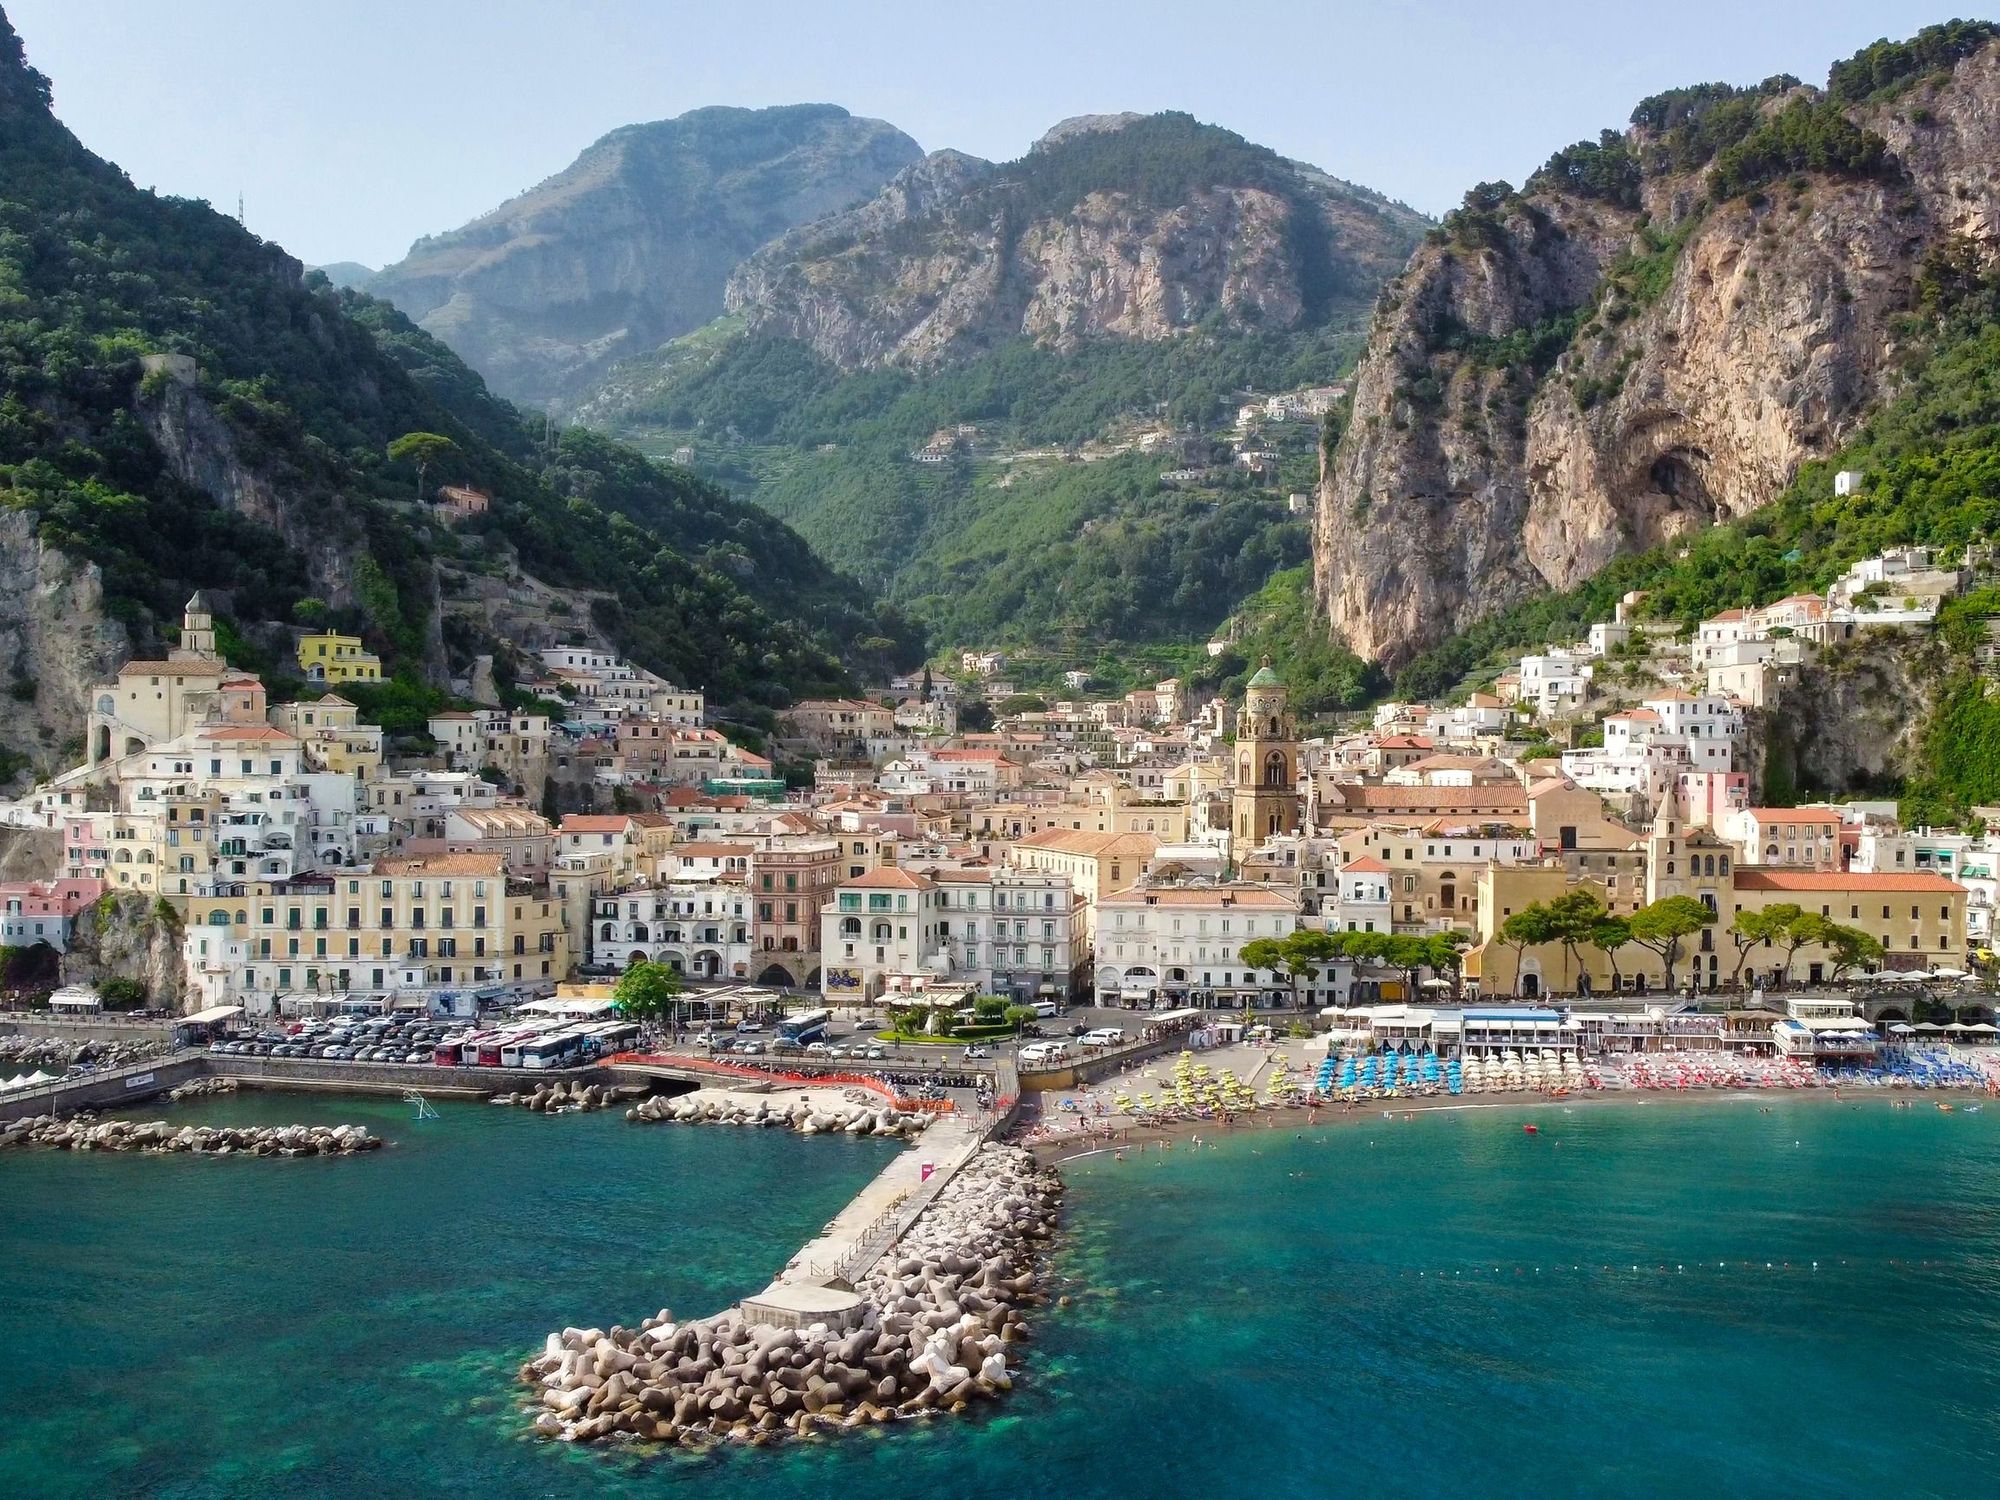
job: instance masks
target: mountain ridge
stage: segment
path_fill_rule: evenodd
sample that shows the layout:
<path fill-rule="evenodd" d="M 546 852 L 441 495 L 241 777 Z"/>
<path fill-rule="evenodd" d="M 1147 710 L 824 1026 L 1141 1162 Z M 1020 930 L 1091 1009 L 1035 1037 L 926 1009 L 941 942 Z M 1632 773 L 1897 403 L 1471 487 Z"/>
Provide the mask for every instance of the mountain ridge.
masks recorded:
<path fill-rule="evenodd" d="M 2000 242 L 2000 193 L 1984 166 L 2000 148 L 2000 54 L 1985 23 L 1955 23 L 1834 66 L 1826 92 L 1782 76 L 1742 90 L 1716 84 L 1670 91 L 1640 103 L 1629 128 L 1560 150 L 1523 190 L 1480 184 L 1384 291 L 1355 384 L 1352 415 L 1321 479 L 1315 529 L 1315 586 L 1324 618 L 1362 655 L 1393 669 L 1498 609 L 1587 578 L 1611 560 L 1756 511 L 1780 493 L 1805 461 L 1830 451 L 1894 391 L 1899 334 L 1925 255 L 1962 238 L 1989 257 Z"/>
<path fill-rule="evenodd" d="M 619 127 L 585 147 L 568 167 L 456 229 L 419 239 L 404 258 L 372 277 L 368 286 L 453 347 L 503 395 L 530 402 L 565 396 L 621 356 L 646 351 L 719 315 L 724 277 L 742 257 L 786 229 L 863 199 L 921 152 L 914 141 L 893 127 L 830 104 L 801 104 L 755 110 L 712 105 L 668 119 Z"/>

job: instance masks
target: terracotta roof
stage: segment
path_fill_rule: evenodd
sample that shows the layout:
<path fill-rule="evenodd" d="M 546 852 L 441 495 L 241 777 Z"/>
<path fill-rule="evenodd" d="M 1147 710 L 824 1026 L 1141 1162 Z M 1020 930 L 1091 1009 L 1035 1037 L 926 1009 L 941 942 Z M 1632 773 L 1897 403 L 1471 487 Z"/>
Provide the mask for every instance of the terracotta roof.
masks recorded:
<path fill-rule="evenodd" d="M 1497 783 L 1471 787 L 1409 786 L 1366 786 L 1337 783 L 1333 790 L 1344 808 L 1394 812 L 1437 811 L 1470 811 L 1491 808 L 1501 813 L 1520 810 L 1525 805 L 1526 791 L 1519 784 Z"/>
<path fill-rule="evenodd" d="M 499 876 L 504 873 L 504 858 L 499 854 L 458 853 L 438 856 L 378 860 L 372 868 L 375 875 Z"/>
<path fill-rule="evenodd" d="M 1775 807 L 1753 807 L 1744 810 L 1748 815 L 1760 822 L 1842 823 L 1844 819 L 1839 812 L 1828 809 L 1818 809 Z"/>
<path fill-rule="evenodd" d="M 873 870 L 862 876 L 842 882 L 841 889 L 878 889 L 923 890 L 932 888 L 933 884 L 927 877 L 894 866 L 885 866 Z"/>
<path fill-rule="evenodd" d="M 1373 857 L 1362 857 L 1349 862 L 1341 867 L 1341 873 L 1388 873 L 1390 868 L 1385 862 Z"/>
<path fill-rule="evenodd" d="M 133 659 L 119 669 L 119 676 L 142 675 L 197 677 L 223 677 L 229 670 L 223 662 L 215 660 L 167 660 Z"/>
<path fill-rule="evenodd" d="M 1739 866 L 1734 875 L 1735 888 L 1742 890 L 1784 891 L 1966 894 L 1966 888 L 1943 876 L 1926 872 L 1883 872 L 1879 873 L 1781 870 Z"/>
<path fill-rule="evenodd" d="M 295 744 L 294 737 L 268 725 L 220 725 L 204 727 L 201 731 L 202 738 L 216 741 Z"/>
<path fill-rule="evenodd" d="M 1152 835 L 1128 833 L 1120 834 L 1050 828 L 1018 840 L 1017 848 L 1052 850 L 1058 852 L 1099 856 L 1109 853 L 1136 853 L 1149 855 L 1159 848 L 1159 840 Z"/>
<path fill-rule="evenodd" d="M 1655 711 L 1646 707 L 1618 712 L 1607 716 L 1606 721 L 1660 722 L 1660 715 Z"/>
<path fill-rule="evenodd" d="M 1099 897 L 1099 906 L 1199 906 L 1220 907 L 1226 904 L 1238 907 L 1254 906 L 1293 910 L 1298 906 L 1295 898 L 1266 886 L 1251 884 L 1150 888 L 1134 887 L 1112 896 Z"/>
<path fill-rule="evenodd" d="M 596 815 L 570 814 L 563 818 L 560 827 L 561 833 L 611 833 L 624 832 L 634 822 L 630 815 Z"/>

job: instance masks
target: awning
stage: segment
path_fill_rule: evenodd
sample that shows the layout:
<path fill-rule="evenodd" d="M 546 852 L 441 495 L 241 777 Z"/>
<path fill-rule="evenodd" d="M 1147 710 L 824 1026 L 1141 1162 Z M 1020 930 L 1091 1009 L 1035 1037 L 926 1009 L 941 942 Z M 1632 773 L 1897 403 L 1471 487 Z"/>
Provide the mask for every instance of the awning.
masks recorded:
<path fill-rule="evenodd" d="M 1058 993 L 1057 986 L 1052 983 L 1043 983 L 1038 988 L 1037 993 L 1044 995 L 1054 995 Z"/>
<path fill-rule="evenodd" d="M 243 1006 L 215 1006 L 180 1018 L 176 1025 L 212 1025 L 243 1014 Z"/>

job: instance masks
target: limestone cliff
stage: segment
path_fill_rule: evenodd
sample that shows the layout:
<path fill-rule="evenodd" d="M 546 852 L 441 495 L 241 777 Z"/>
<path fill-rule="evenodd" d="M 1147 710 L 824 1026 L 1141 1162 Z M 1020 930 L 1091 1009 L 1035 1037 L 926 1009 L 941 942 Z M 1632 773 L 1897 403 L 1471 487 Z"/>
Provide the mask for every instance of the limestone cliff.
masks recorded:
<path fill-rule="evenodd" d="M 1406 254 L 1428 222 L 1400 205 L 1179 114 L 1089 116 L 1062 123 L 1020 161 L 996 167 L 955 153 L 939 152 L 899 174 L 869 203 L 787 234 L 745 261 L 730 278 L 725 301 L 752 329 L 797 338 L 844 370 L 882 363 L 924 367 L 1022 335 L 1065 350 L 1095 338 L 1157 339 L 1177 335 L 1218 313 L 1240 325 L 1289 330 L 1359 303 Z"/>
<path fill-rule="evenodd" d="M 19 772 L 63 770 L 70 754 L 80 751 L 89 687 L 107 678 L 131 653 L 125 628 L 105 613 L 103 582 L 99 568 L 41 540 L 33 514 L 0 507 L 0 668 L 11 684 L 0 746 L 23 761 Z M 0 784 L 0 792 L 11 792 L 28 778 L 16 773 Z"/>
<path fill-rule="evenodd" d="M 69 947 L 60 960 L 63 983 L 96 983 L 115 978 L 130 979 L 143 986 L 150 1006 L 180 1009 L 184 988 L 184 972 L 180 947 L 182 931 L 180 920 L 163 904 L 139 894 L 110 894 L 78 915 Z"/>
<path fill-rule="evenodd" d="M 831 104 L 759 109 L 711 108 L 614 131 L 589 147 L 561 173 L 458 230 L 419 241 L 404 260 L 371 277 L 367 285 L 447 343 L 504 395 L 529 402 L 566 394 L 618 358 L 648 350 L 719 315 L 725 278 L 742 258 L 787 229 L 863 200 L 921 153 L 915 141 L 881 121 L 858 118 Z"/>
<path fill-rule="evenodd" d="M 1382 296 L 1345 433 L 1323 472 L 1315 529 L 1315 592 L 1331 624 L 1361 654 L 1392 667 L 1482 615 L 1545 587 L 1569 587 L 1618 554 L 1753 511 L 1777 496 L 1802 460 L 1828 452 L 1894 383 L 1896 331 L 1924 256 L 1959 235 L 1991 254 L 2000 228 L 2000 56 L 1991 45 L 1889 100 L 1837 105 L 1788 79 L 1749 92 L 1744 130 L 1793 108 L 1835 110 L 1886 147 L 1866 170 L 1784 172 L 1752 191 L 1718 191 L 1711 167 L 1647 115 L 1607 151 L 1635 165 L 1617 191 L 1590 191 L 1546 168 L 1521 196 L 1485 187 L 1424 246 Z"/>

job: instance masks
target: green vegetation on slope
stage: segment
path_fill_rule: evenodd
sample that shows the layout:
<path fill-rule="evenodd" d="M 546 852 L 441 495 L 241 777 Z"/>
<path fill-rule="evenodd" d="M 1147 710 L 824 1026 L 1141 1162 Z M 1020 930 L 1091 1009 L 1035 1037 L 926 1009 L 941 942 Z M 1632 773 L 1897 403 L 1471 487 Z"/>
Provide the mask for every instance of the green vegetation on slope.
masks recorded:
<path fill-rule="evenodd" d="M 48 89 L 0 18 L 0 501 L 31 512 L 43 537 L 102 564 L 113 611 L 132 624 L 142 649 L 159 644 L 194 587 L 225 589 L 238 622 L 284 621 L 313 590 L 300 544 L 178 482 L 142 419 L 147 404 L 172 396 L 164 376 L 140 380 L 142 354 L 187 353 L 200 363 L 199 395 L 223 418 L 243 466 L 280 497 L 298 529 L 343 554 L 369 641 L 402 670 L 418 670 L 432 611 L 433 562 L 445 557 L 491 572 L 510 550 L 552 583 L 614 591 L 620 604 L 602 623 L 638 661 L 708 688 L 723 700 L 782 701 L 786 688 L 822 692 L 851 684 L 837 652 L 911 659 L 914 635 L 894 612 L 879 612 L 857 584 L 829 573 L 788 529 L 684 474 L 662 472 L 603 439 L 572 433 L 551 452 L 539 420 L 525 422 L 448 351 L 383 304 L 337 291 L 205 204 L 147 194 L 83 148 L 48 114 Z M 431 524 L 411 501 L 412 467 L 389 460 L 387 445 L 407 432 L 438 432 L 452 441 L 429 478 L 478 485 L 498 497 L 489 516 L 457 533 Z"/>
<path fill-rule="evenodd" d="M 1174 341 L 1092 344 L 1065 356 L 1023 340 L 930 375 L 878 369 L 844 376 L 796 341 L 767 337 L 717 339 L 698 352 L 668 350 L 660 364 L 667 377 L 620 430 L 657 454 L 691 442 L 700 465 L 803 533 L 831 563 L 889 591 L 946 644 L 1057 639 L 1073 643 L 1192 641 L 1210 630 L 1277 568 L 1301 562 L 1308 548 L 1304 524 L 1284 511 L 1282 494 L 1310 489 L 1317 478 L 1317 426 L 1296 421 L 1268 434 L 1281 456 L 1278 477 L 1259 486 L 1217 445 L 1192 433 L 1214 426 L 1240 391 L 1286 389 L 1327 380 L 1352 366 L 1359 336 L 1330 328 L 1307 334 L 1229 331 L 1218 326 Z M 1155 450 L 1075 456 L 1082 445 L 1145 425 L 1182 434 Z M 978 429 L 949 463 L 914 464 L 909 454 L 965 423 Z M 1162 484 L 1162 472 L 1191 464 L 1213 472 L 1187 489 Z"/>

